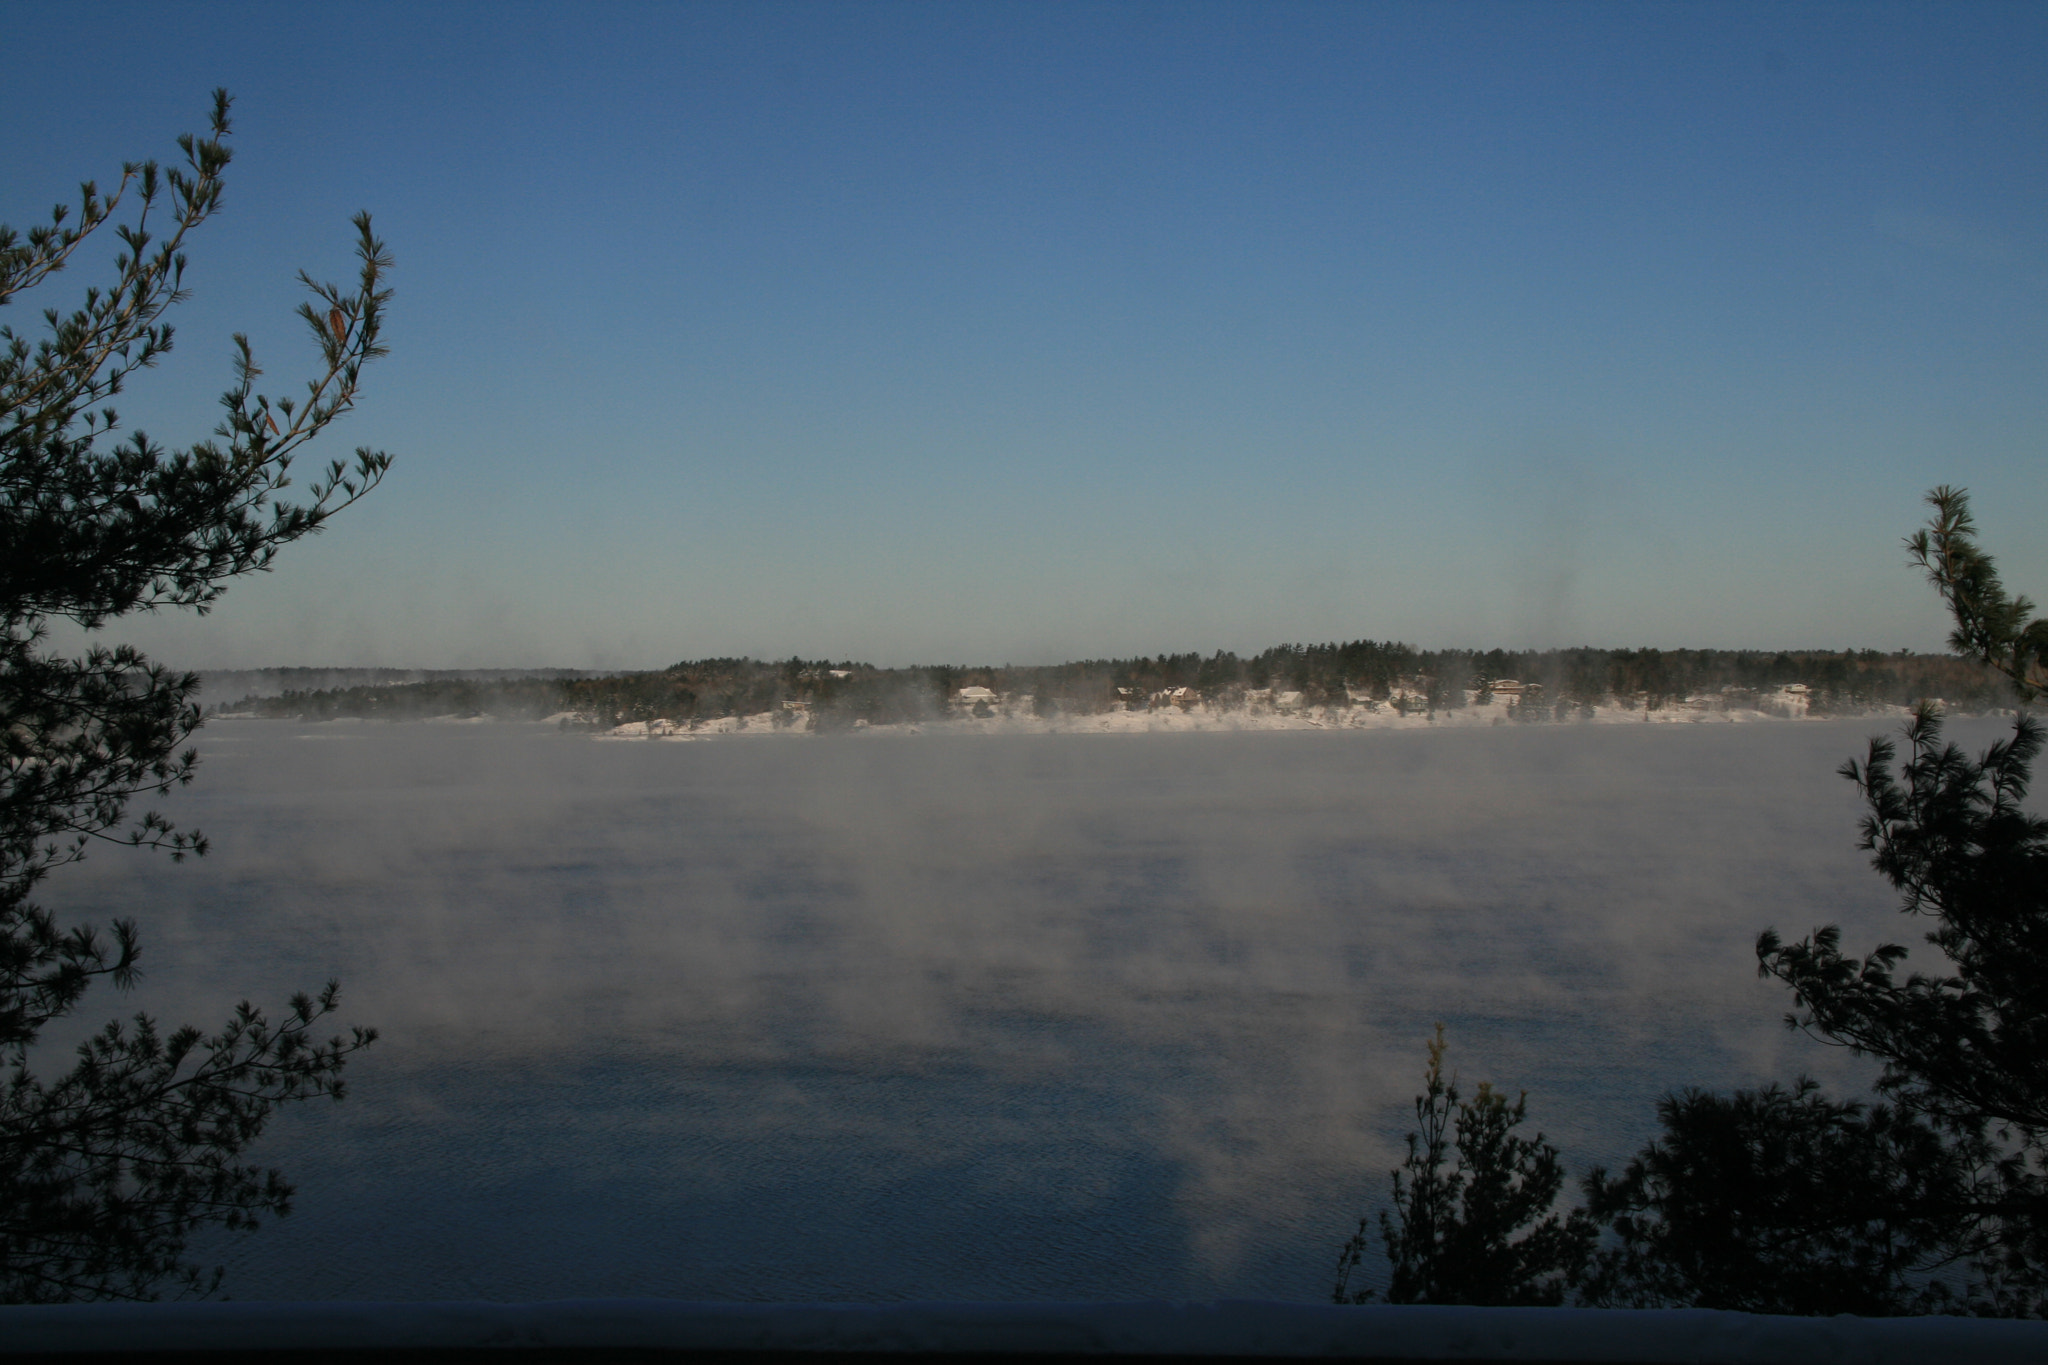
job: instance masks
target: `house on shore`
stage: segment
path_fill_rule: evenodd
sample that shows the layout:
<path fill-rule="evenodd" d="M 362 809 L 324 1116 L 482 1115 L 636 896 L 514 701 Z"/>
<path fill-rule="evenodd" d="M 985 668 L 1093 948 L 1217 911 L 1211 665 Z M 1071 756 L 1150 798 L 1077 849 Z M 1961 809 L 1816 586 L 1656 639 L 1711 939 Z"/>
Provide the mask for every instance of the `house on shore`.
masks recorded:
<path fill-rule="evenodd" d="M 976 685 L 960 688 L 951 699 L 951 704 L 955 710 L 962 711 L 978 716 L 992 715 L 1002 702 L 1002 695 L 984 686 Z"/>

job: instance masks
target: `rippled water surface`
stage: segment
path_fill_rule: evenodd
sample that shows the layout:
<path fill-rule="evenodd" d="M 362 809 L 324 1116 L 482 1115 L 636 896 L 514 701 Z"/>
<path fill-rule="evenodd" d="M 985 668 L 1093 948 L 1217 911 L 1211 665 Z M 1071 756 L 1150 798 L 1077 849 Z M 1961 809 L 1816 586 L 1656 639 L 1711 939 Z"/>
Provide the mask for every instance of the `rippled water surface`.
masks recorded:
<path fill-rule="evenodd" d="M 1520 1089 L 1573 1170 L 1624 1158 L 1648 1134 L 1661 1090 L 1814 1074 L 1854 1085 L 1849 1060 L 1781 1028 L 1786 993 L 1754 976 L 1754 934 L 1841 922 L 1849 945 L 1918 938 L 1853 844 L 1857 799 L 1833 769 L 1883 723 L 1521 728 L 1419 733 L 864 738 L 620 744 L 502 727 L 221 724 L 205 731 L 200 782 L 165 808 L 213 837 L 214 853 L 193 865 L 111 850 L 51 879 L 45 901 L 72 916 L 140 919 L 149 975 L 129 1000 L 97 992 L 84 1022 L 135 1009 L 215 1025 L 241 996 L 271 1002 L 339 976 L 346 1021 L 378 1025 L 384 1039 L 352 1066 L 350 1098 L 281 1114 L 258 1152 L 298 1182 L 297 1212 L 250 1238 L 207 1240 L 235 1298 L 671 1297 L 749 1299 L 1323 1297 L 1336 1250 L 1397 1159 L 1430 1026 L 1444 1020 L 1461 1073 Z M 1964 721 L 1952 733 L 1978 747 L 2001 727 Z"/>

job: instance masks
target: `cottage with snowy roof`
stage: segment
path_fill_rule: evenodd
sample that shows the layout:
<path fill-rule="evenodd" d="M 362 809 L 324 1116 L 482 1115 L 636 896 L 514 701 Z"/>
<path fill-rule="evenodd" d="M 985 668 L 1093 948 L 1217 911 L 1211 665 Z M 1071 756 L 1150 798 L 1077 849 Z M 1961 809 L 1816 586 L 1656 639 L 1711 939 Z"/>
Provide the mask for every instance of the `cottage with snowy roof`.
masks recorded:
<path fill-rule="evenodd" d="M 991 714 L 1001 701 L 1001 695 L 986 687 L 976 685 L 961 688 L 952 699 L 953 707 L 980 716 Z"/>

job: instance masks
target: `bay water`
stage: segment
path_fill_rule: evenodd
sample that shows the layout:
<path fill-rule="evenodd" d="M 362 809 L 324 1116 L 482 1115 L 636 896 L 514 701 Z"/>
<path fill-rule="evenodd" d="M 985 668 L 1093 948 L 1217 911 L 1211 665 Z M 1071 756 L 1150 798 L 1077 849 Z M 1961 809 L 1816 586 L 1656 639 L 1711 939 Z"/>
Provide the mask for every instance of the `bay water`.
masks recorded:
<path fill-rule="evenodd" d="M 52 876 L 41 899 L 68 919 L 140 921 L 146 974 L 134 991 L 94 990 L 75 1028 L 138 1011 L 214 1029 L 243 997 L 279 1013 L 288 994 L 341 980 L 340 1022 L 376 1025 L 383 1038 L 349 1065 L 349 1097 L 282 1110 L 252 1156 L 298 1185 L 295 1212 L 251 1235 L 204 1235 L 193 1249 L 241 1299 L 527 1299 L 628 1296 L 737 1300 L 1326 1298 L 1339 1244 L 1387 1194 L 1435 1023 L 1467 1093 L 1482 1079 L 1519 1093 L 1572 1172 L 1623 1162 L 1653 1132 L 1656 1097 L 1685 1084 L 1723 1089 L 1810 1074 L 1849 1092 L 1868 1084 L 1869 1066 L 1784 1028 L 1789 992 L 1755 975 L 1754 936 L 1840 923 L 1850 949 L 1921 939 L 1854 843 L 1860 801 L 1834 769 L 1895 721 L 1536 727 L 1417 732 L 819 737 L 620 743 L 520 726 L 216 721 L 202 733 L 199 781 L 155 806 L 212 838 L 211 855 L 184 863 L 113 848 Z M 2010 726 L 1958 720 L 1950 734 L 1975 750 Z M 67 1038 L 53 1032 L 38 1064 L 62 1066 Z"/>

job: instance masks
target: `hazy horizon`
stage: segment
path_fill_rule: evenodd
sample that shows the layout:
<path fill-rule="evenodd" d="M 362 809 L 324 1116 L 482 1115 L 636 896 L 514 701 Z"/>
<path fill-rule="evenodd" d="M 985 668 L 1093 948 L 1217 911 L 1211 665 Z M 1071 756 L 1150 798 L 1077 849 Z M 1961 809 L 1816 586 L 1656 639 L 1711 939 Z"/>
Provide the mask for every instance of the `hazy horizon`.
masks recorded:
<path fill-rule="evenodd" d="M 338 675 L 387 673 L 448 676 L 529 675 L 658 671 L 691 659 L 682 658 L 649 665 L 601 669 L 532 662 L 450 667 L 405 664 L 277 663 L 214 667 L 205 664 L 156 659 L 167 666 L 207 676 L 246 676 L 291 673 Z M 1165 651 L 1128 651 L 1118 654 L 1040 660 L 936 658 L 887 662 L 858 654 L 830 659 L 798 649 L 778 656 L 747 656 L 769 664 L 793 657 L 812 662 L 848 662 L 894 672 L 922 668 L 951 668 L 965 671 L 1048 668 L 1113 659 L 1145 659 L 1157 657 Z M 1712 649 L 1729 653 L 1859 653 L 1870 647 L 1855 644 L 1794 646 L 1789 647 L 1597 645 L 1582 641 L 1569 646 L 1530 646 L 1509 653 L 1546 653 L 1585 648 L 1613 652 L 1661 647 L 1666 652 Z M 1286 642 L 1274 640 L 1248 649 L 1219 648 L 1184 651 L 1205 658 L 1221 652 L 1245 657 L 1288 643 L 1315 645 L 1346 642 L 1317 640 Z M 1943 648 L 1923 651 L 1876 650 L 1883 655 L 1906 653 L 1937 658 L 1961 658 L 1950 650 Z M 1424 654 L 1448 648 L 1398 640 Z"/>

